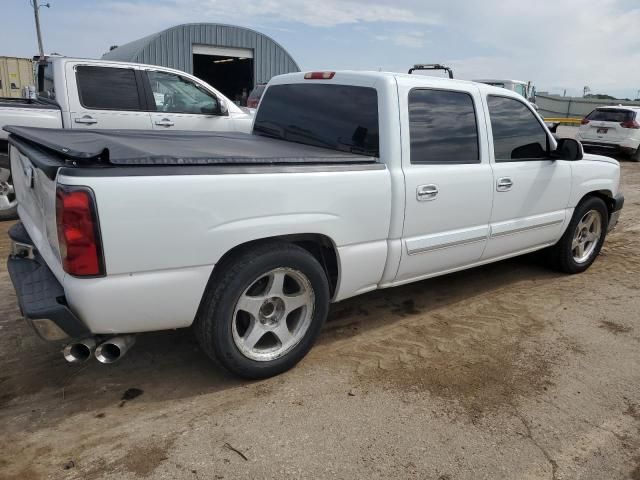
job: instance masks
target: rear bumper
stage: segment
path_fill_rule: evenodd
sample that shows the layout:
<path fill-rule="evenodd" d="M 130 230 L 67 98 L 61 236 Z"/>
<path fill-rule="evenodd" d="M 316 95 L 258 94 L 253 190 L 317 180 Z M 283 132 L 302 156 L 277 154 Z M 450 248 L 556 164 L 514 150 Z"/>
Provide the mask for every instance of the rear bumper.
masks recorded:
<path fill-rule="evenodd" d="M 14 286 L 22 314 L 40 337 L 49 341 L 61 340 L 68 337 L 75 338 L 90 335 L 90 331 L 76 315 L 67 307 L 64 289 L 43 260 L 34 248 L 31 239 L 21 223 L 17 223 L 9 231 L 9 235 L 13 243 L 12 253 L 9 257 L 7 264 L 10 277 Z"/>
<path fill-rule="evenodd" d="M 636 152 L 639 146 L 622 145 L 620 144 L 600 142 L 585 140 L 581 140 L 583 147 L 586 152 L 595 153 L 600 153 L 609 155 L 620 154 L 630 155 Z"/>
<path fill-rule="evenodd" d="M 618 222 L 620 217 L 621 211 L 624 205 L 624 197 L 621 193 L 613 198 L 612 211 L 609 221 L 608 228 L 608 232 L 614 229 Z"/>

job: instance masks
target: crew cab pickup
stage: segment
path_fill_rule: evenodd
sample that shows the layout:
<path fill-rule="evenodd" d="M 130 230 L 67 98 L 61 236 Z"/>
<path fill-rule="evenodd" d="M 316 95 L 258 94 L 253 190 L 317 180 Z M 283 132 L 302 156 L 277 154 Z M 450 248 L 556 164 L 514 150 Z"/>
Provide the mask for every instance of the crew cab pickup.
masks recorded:
<path fill-rule="evenodd" d="M 250 132 L 252 117 L 215 89 L 199 79 L 181 71 L 149 65 L 60 57 L 49 57 L 37 65 L 37 99 L 0 99 L 0 219 L 14 218 L 17 204 L 7 156 L 7 134 L 1 128 L 6 125 L 75 129 L 136 129 L 230 131 Z"/>
<path fill-rule="evenodd" d="M 237 375 L 253 378 L 272 376 L 292 367 L 310 350 L 332 303 L 380 288 L 393 287 L 543 249 L 553 267 L 567 273 L 583 272 L 595 261 L 607 233 L 618 221 L 623 202 L 618 161 L 602 156 L 585 154 L 575 139 L 555 140 L 531 105 L 518 94 L 500 88 L 463 81 L 392 73 L 343 71 L 290 74 L 274 78 L 267 87 L 256 114 L 252 134 L 206 134 L 201 132 L 77 131 L 8 127 L 12 167 L 15 172 L 21 222 L 10 233 L 15 245 L 8 267 L 25 317 L 45 339 L 68 337 L 65 351 L 72 362 L 94 355 L 103 362 L 115 361 L 132 343 L 134 333 L 192 326 L 204 351 Z"/>

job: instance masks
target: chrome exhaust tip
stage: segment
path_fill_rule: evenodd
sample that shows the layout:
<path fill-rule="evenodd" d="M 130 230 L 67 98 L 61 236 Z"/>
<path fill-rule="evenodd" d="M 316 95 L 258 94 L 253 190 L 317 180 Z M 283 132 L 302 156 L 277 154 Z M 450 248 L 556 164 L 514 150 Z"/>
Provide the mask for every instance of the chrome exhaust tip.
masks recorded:
<path fill-rule="evenodd" d="M 104 364 L 114 363 L 124 356 L 127 352 L 135 343 L 135 335 L 123 335 L 119 336 L 113 337 L 105 341 L 98 346 L 95 351 L 95 356 L 98 361 Z"/>
<path fill-rule="evenodd" d="M 79 341 L 70 343 L 65 346 L 63 350 L 64 359 L 71 363 L 83 363 L 91 357 L 96 348 L 96 339 L 90 337 Z"/>

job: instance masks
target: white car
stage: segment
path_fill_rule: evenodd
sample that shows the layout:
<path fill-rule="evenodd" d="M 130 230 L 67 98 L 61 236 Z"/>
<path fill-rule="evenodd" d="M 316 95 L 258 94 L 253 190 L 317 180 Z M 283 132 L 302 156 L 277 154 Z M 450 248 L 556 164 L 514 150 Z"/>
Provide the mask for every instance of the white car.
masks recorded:
<path fill-rule="evenodd" d="M 6 125 L 75 129 L 122 129 L 232 131 L 250 132 L 253 116 L 237 106 L 220 92 L 198 78 L 181 71 L 150 65 L 52 56 L 37 64 L 37 98 L 33 100 L 23 99 L 0 99 L 0 220 L 14 218 L 17 204 L 7 154 L 7 133 L 1 129 Z"/>
<path fill-rule="evenodd" d="M 135 333 L 192 326 L 204 351 L 234 373 L 253 379 L 277 374 L 295 365 L 312 348 L 331 303 L 377 289 L 397 286 L 547 248 L 552 266 L 570 274 L 584 271 L 595 261 L 609 229 L 616 225 L 624 200 L 619 190 L 620 167 L 616 159 L 585 154 L 575 139 L 555 140 L 531 105 L 515 92 L 476 83 L 432 77 L 378 72 L 312 72 L 278 76 L 269 83 L 258 107 L 252 134 L 215 134 L 199 132 L 83 131 L 7 127 L 21 221 L 9 232 L 15 247 L 7 265 L 24 315 L 42 337 L 66 340 L 67 358 L 75 362 L 94 355 L 102 362 L 116 361 L 131 346 Z"/>
<path fill-rule="evenodd" d="M 585 150 L 609 154 L 622 153 L 630 156 L 633 161 L 640 161 L 640 107 L 617 105 L 597 108 L 583 119 L 575 138 L 581 141 Z"/>

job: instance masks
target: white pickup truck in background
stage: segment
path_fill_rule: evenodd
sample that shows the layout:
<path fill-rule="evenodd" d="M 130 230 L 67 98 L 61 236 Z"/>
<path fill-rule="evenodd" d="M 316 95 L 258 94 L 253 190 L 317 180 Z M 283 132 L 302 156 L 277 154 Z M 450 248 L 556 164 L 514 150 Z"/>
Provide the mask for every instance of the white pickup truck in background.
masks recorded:
<path fill-rule="evenodd" d="M 156 66 L 95 60 L 60 57 L 49 57 L 37 65 L 37 99 L 0 99 L 0 220 L 14 218 L 17 204 L 9 168 L 7 134 L 1 128 L 7 125 L 73 129 L 137 129 L 231 131 L 250 132 L 253 117 L 205 82 L 184 72 Z"/>
<path fill-rule="evenodd" d="M 530 104 L 515 92 L 482 84 L 430 77 L 377 72 L 313 72 L 278 76 L 269 83 L 258 108 L 252 134 L 204 134 L 197 132 L 86 131 L 10 128 L 9 145 L 21 221 L 9 231 L 15 247 L 8 266 L 23 314 L 42 337 L 52 340 L 66 338 L 66 358 L 76 362 L 94 355 L 102 362 L 115 361 L 132 345 L 135 333 L 193 326 L 204 352 L 240 376 L 258 378 L 278 374 L 295 365 L 312 347 L 331 303 L 380 288 L 397 286 L 546 248 L 552 267 L 568 273 L 583 272 L 595 261 L 609 229 L 616 225 L 624 200 L 619 190 L 620 169 L 617 160 L 583 153 L 581 145 L 573 139 L 555 140 Z"/>

